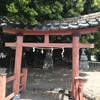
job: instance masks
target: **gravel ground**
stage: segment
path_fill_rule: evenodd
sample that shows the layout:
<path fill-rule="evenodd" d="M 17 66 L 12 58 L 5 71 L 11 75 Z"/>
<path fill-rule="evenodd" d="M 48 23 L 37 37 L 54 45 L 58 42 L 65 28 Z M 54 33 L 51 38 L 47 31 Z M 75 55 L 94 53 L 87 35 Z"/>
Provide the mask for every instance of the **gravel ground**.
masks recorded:
<path fill-rule="evenodd" d="M 83 72 L 81 74 L 83 76 L 84 79 L 84 92 L 87 92 L 95 96 L 98 98 L 99 98 L 98 100 L 100 100 L 100 70 L 98 69 L 97 70 L 90 70 L 91 71 Z M 83 75 L 82 74 L 83 74 Z"/>
<path fill-rule="evenodd" d="M 31 92 L 25 92 L 23 93 L 22 91 L 21 95 L 21 99 L 19 100 L 58 100 L 57 98 L 53 98 L 56 96 L 49 95 L 44 93 L 41 93 L 41 91 L 51 91 L 52 90 L 56 88 L 60 88 L 65 90 L 69 90 L 70 89 L 71 77 L 72 70 L 67 68 L 53 68 L 55 69 L 50 69 L 46 70 L 42 69 L 29 69 L 28 74 L 27 86 L 27 90 L 30 90 Z M 99 97 L 100 93 L 100 71 L 98 70 L 91 70 L 89 71 L 84 72 L 86 71 L 84 71 L 80 73 L 80 77 L 81 75 L 84 79 L 84 92 L 89 93 L 91 94 Z M 31 91 L 40 91 L 36 93 L 37 92 L 33 92 Z M 99 98 L 98 100 L 100 100 Z"/>

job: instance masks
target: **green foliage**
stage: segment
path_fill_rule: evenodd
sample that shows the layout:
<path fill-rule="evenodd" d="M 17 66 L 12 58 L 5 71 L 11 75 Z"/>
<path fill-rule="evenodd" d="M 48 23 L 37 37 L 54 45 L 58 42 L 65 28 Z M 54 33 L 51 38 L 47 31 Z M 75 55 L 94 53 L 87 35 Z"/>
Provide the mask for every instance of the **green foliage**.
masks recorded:
<path fill-rule="evenodd" d="M 61 13 L 63 10 L 63 6 L 60 2 L 56 1 L 47 1 L 45 2 L 45 0 L 41 0 L 44 1 L 44 2 L 37 2 L 35 3 L 36 7 L 36 11 L 38 12 L 38 19 L 37 20 L 41 22 L 42 21 L 53 19 L 61 19 L 62 17 L 61 18 Z"/>
<path fill-rule="evenodd" d="M 91 13 L 95 12 L 100 11 L 100 0 L 86 0 L 86 2 L 84 8 L 84 13 Z"/>
<path fill-rule="evenodd" d="M 11 2 L 6 6 L 9 13 L 8 14 L 14 21 L 14 19 L 16 20 L 20 20 L 27 23 L 29 22 L 35 24 L 39 22 L 45 21 L 46 20 L 59 19 L 67 17 L 79 16 L 84 9 L 84 5 L 86 0 L 78 0 L 75 2 L 74 2 L 70 0 L 66 0 L 60 1 L 62 0 L 55 0 L 57 1 L 53 0 L 49 1 L 45 0 L 33 0 L 35 1 L 29 0 L 15 0 Z"/>
<path fill-rule="evenodd" d="M 14 3 L 9 4 L 11 5 L 7 5 L 7 8 L 9 12 L 13 13 L 17 13 L 18 11 L 16 8 Z"/>
<path fill-rule="evenodd" d="M 62 16 L 65 17 L 72 17 L 79 16 L 81 13 L 82 12 L 84 11 L 84 5 L 86 1 L 87 0 L 75 0 L 77 1 L 69 0 L 65 0 L 62 2 L 64 6 L 64 11 L 63 9 Z"/>
<path fill-rule="evenodd" d="M 4 0 L 1 0 L 1 4 L 0 7 L 4 9 L 6 5 L 7 10 L 6 8 L 5 12 L 10 18 L 14 20 L 19 20 L 26 23 L 31 23 L 35 24 L 39 22 L 41 22 L 45 20 L 59 19 L 63 18 L 70 17 L 78 16 L 82 14 L 85 14 L 93 12 L 100 11 L 100 0 L 75 0 L 77 1 L 69 0 L 49 0 L 51 1 L 45 0 L 40 0 L 42 1 L 38 0 L 12 0 L 4 2 Z"/>
<path fill-rule="evenodd" d="M 34 24 L 37 23 L 37 19 L 36 21 L 35 16 L 39 15 L 38 14 L 34 8 L 32 6 L 31 8 L 30 2 L 31 4 L 31 0 L 16 0 L 18 1 L 15 0 L 14 1 L 9 3 L 9 4 L 6 5 L 6 7 L 9 13 L 8 14 L 9 17 L 13 20 L 21 21 L 25 23 L 29 23 L 27 22 L 33 23 L 34 21 Z"/>
<path fill-rule="evenodd" d="M 37 23 L 45 20 L 52 19 L 60 19 L 62 18 L 60 13 L 63 11 L 63 6 L 60 2 L 56 1 L 52 1 L 52 2 L 44 0 L 41 1 L 37 0 L 32 1 L 32 0 L 15 0 L 6 5 L 6 7 L 9 13 L 8 14 L 12 20 L 19 20 L 23 22 L 36 24 Z"/>

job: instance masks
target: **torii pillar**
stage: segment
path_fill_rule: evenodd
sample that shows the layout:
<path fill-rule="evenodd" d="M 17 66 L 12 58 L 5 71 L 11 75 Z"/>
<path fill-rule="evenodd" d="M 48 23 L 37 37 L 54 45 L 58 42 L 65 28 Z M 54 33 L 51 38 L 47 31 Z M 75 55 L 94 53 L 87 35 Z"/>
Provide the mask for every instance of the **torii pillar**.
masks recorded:
<path fill-rule="evenodd" d="M 16 79 L 14 81 L 13 86 L 13 90 L 15 93 L 16 94 L 20 93 L 19 92 L 20 86 L 20 79 L 21 69 L 22 55 L 22 50 L 23 46 L 22 48 L 23 39 L 23 35 L 21 33 L 17 33 L 19 34 L 15 34 L 17 35 L 16 48 L 15 62 L 15 66 L 14 64 L 15 68 L 14 66 L 14 72 Z"/>
<path fill-rule="evenodd" d="M 81 44 L 79 40 L 80 40 L 81 34 L 79 33 L 73 33 L 72 36 L 72 77 L 71 90 L 72 94 L 73 98 L 72 96 L 73 100 L 83 100 L 83 78 L 81 77 L 79 77 L 79 49 L 82 48 L 93 48 L 94 46 L 94 44 Z"/>
<path fill-rule="evenodd" d="M 75 91 L 76 90 L 75 87 L 76 89 L 75 82 L 75 77 L 79 77 L 79 53 L 80 45 L 79 47 L 80 43 L 79 41 L 80 37 L 81 34 L 77 33 L 73 33 L 75 34 L 72 34 L 72 85 L 71 83 L 72 87 L 72 91 L 71 89 L 72 95 L 74 97 L 71 97 L 76 99 L 74 100 L 80 100 L 76 98 L 79 98 L 77 97 L 76 96 L 76 92 L 79 90 Z M 82 95 L 83 95 L 83 94 L 82 93 Z"/>
<path fill-rule="evenodd" d="M 77 33 L 73 34 L 72 35 L 72 39 L 73 37 L 72 42 L 72 70 L 73 68 L 72 73 L 72 78 L 77 77 L 79 76 L 79 56 L 80 42 L 79 41 L 81 34 Z M 74 79 L 72 79 L 72 80 L 73 80 Z"/>

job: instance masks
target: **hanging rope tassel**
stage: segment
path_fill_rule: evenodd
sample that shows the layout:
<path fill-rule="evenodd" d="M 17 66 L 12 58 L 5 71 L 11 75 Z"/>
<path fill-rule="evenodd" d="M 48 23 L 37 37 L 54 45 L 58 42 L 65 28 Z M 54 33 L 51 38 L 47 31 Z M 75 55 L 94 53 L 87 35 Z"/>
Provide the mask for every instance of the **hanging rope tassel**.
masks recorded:
<path fill-rule="evenodd" d="M 35 52 L 35 47 L 33 47 L 33 52 Z"/>
<path fill-rule="evenodd" d="M 65 51 L 63 47 L 62 49 L 62 53 L 61 54 L 63 58 L 64 56 L 64 51 Z"/>

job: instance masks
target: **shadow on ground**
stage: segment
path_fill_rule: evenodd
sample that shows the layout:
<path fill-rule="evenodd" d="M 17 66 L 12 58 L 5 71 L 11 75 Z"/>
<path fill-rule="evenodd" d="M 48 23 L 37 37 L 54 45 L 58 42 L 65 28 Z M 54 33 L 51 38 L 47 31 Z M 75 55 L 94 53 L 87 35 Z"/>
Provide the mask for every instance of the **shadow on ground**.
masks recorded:
<path fill-rule="evenodd" d="M 58 97 L 58 95 L 56 94 L 49 94 L 46 92 L 44 91 L 50 91 L 52 90 L 61 88 L 63 90 L 69 90 L 70 88 L 71 78 L 72 70 L 65 67 L 60 68 L 62 67 L 59 68 L 49 69 L 44 70 L 46 69 L 33 68 L 32 70 L 32 68 L 28 70 L 27 88 L 27 91 L 26 92 L 22 92 L 21 95 L 21 100 L 59 100 Z M 90 69 L 87 71 L 81 71 L 80 73 L 80 77 L 81 75 L 84 79 L 84 83 L 88 81 L 88 79 L 84 78 L 88 76 L 87 72 L 92 71 L 90 70 L 95 71 L 95 69 L 93 70 L 94 69 Z"/>
<path fill-rule="evenodd" d="M 48 94 L 43 93 L 43 91 L 50 91 L 56 88 L 60 88 L 65 90 L 69 90 L 70 89 L 71 77 L 72 70 L 67 68 L 62 68 L 46 69 L 47 70 L 43 69 L 32 69 L 32 68 L 28 70 L 27 86 L 27 92 L 21 93 L 21 100 L 54 100 L 58 99 L 53 97 L 56 97 Z"/>

